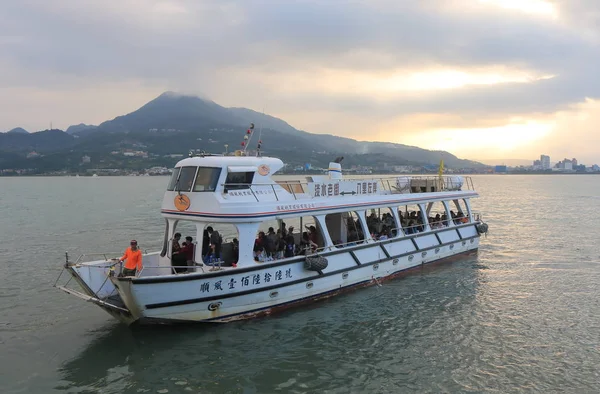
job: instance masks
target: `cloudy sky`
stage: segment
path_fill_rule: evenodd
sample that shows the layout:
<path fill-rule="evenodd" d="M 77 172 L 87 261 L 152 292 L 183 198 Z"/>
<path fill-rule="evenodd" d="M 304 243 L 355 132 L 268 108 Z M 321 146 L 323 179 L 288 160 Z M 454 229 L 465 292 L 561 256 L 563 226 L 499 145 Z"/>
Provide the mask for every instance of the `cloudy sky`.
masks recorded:
<path fill-rule="evenodd" d="M 338 134 L 362 140 L 389 141 L 448 151 L 470 159 L 530 159 L 547 152 L 554 159 L 575 157 L 589 164 L 600 163 L 600 0 L 329 0 L 1 0 L 0 9 L 0 131 L 19 126 L 32 130 L 46 129 L 51 121 L 60 129 L 79 122 L 95 124 L 134 110 L 166 90 L 202 95 L 224 106 L 241 106 L 267 112 L 309 132 Z"/>

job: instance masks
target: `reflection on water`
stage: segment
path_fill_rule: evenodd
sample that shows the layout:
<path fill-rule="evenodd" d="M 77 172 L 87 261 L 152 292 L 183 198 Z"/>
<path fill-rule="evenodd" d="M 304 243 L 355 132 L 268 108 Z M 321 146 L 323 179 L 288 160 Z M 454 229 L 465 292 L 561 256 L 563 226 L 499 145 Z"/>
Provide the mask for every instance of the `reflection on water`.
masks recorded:
<path fill-rule="evenodd" d="M 399 390 L 418 386 L 419 376 L 424 377 L 417 369 L 422 357 L 420 346 L 415 346 L 421 338 L 433 337 L 446 338 L 445 329 L 453 325 L 457 331 L 451 334 L 455 339 L 464 338 L 462 310 L 474 301 L 481 274 L 474 259 L 436 267 L 427 267 L 404 278 L 384 283 L 383 287 L 373 287 L 268 318 L 225 324 L 125 328 L 121 326 L 112 328 L 95 340 L 76 358 L 64 364 L 60 370 L 63 381 L 56 389 L 67 391 L 71 388 L 112 392 L 167 389 L 172 392 L 188 388 L 201 393 L 224 392 L 274 392 L 279 389 L 288 392 L 377 392 L 383 383 Z M 445 357 L 440 362 L 450 360 L 443 343 L 432 342 L 429 354 Z"/>

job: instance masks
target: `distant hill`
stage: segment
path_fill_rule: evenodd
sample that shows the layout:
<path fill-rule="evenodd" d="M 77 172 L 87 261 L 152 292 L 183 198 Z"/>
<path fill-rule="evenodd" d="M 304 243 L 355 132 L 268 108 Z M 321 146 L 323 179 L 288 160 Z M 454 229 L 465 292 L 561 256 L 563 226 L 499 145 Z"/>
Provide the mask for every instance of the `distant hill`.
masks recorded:
<path fill-rule="evenodd" d="M 193 96 L 188 96 L 167 91 L 137 110 L 128 114 L 100 124 L 96 130 L 98 132 L 141 132 L 155 130 L 165 130 L 189 132 L 200 132 L 208 127 L 223 129 L 219 134 L 220 138 L 212 140 L 224 143 L 239 143 L 240 135 L 236 133 L 232 141 L 225 129 L 232 126 L 247 127 L 251 122 L 263 130 L 263 140 L 268 139 L 270 144 L 265 144 L 265 149 L 278 151 L 285 147 L 294 149 L 327 150 L 333 153 L 358 154 L 381 154 L 392 157 L 401 161 L 425 164 L 436 164 L 442 157 L 448 167 L 465 167 L 482 166 L 481 163 L 459 159 L 448 152 L 432 151 L 402 144 L 375 142 L 365 142 L 332 135 L 314 134 L 296 129 L 283 120 L 245 108 L 225 108 L 211 101 Z M 279 133 L 285 134 L 276 139 L 272 138 Z"/>
<path fill-rule="evenodd" d="M 85 131 L 90 131 L 95 130 L 98 126 L 93 125 L 89 125 L 81 123 L 77 125 L 75 125 L 69 126 L 66 131 L 66 133 L 70 134 L 74 134 L 79 133 Z"/>
<path fill-rule="evenodd" d="M 8 131 L 7 133 L 16 134 L 28 134 L 30 133 L 26 130 L 20 127 L 16 127 Z"/>
<path fill-rule="evenodd" d="M 11 152 L 17 152 L 28 153 L 32 151 L 41 152 L 50 152 L 67 148 L 72 146 L 75 142 L 75 138 L 60 130 L 55 129 L 51 130 L 46 130 L 34 133 L 22 133 L 20 132 L 0 134 L 0 151 Z"/>
<path fill-rule="evenodd" d="M 473 168 L 484 167 L 481 163 L 460 159 L 448 152 L 427 150 L 407 145 L 377 142 L 363 142 L 333 135 L 313 134 L 296 129 L 281 119 L 244 108 L 225 108 L 210 100 L 170 92 L 166 92 L 134 111 L 104 122 L 96 126 L 82 124 L 70 126 L 66 133 L 58 130 L 48 130 L 29 134 L 13 133 L 0 135 L 0 153 L 11 154 L 4 161 L 4 168 L 12 161 L 15 153 L 24 157 L 33 150 L 39 153 L 46 153 L 46 158 L 36 158 L 39 166 L 60 167 L 60 160 L 72 160 L 62 165 L 80 165 L 82 155 L 90 155 L 93 165 L 116 166 L 130 165 L 132 160 L 111 153 L 128 149 L 145 151 L 156 159 L 140 161 L 135 165 L 173 165 L 176 160 L 157 159 L 166 155 L 185 154 L 190 149 L 201 149 L 214 153 L 222 153 L 228 144 L 230 151 L 239 148 L 247 127 L 253 122 L 257 132 L 248 147 L 255 149 L 260 129 L 264 154 L 281 157 L 285 162 L 294 165 L 310 163 L 316 166 L 326 166 L 331 159 L 339 155 L 344 155 L 344 166 L 364 165 L 381 167 L 399 165 L 437 165 L 442 157 L 448 168 Z M 30 159 L 22 165 L 32 165 Z"/>

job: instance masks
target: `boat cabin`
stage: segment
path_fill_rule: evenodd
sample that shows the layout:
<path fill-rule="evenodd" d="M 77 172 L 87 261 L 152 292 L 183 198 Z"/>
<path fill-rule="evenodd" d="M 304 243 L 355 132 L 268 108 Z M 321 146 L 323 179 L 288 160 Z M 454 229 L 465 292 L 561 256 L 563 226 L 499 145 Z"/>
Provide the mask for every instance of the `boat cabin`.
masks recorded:
<path fill-rule="evenodd" d="M 164 241 L 159 260 L 165 275 L 175 265 L 185 269 L 186 260 L 179 258 L 177 265 L 173 263 L 179 248 L 186 237 L 191 236 L 194 244 L 193 256 L 186 259 L 197 263 L 212 264 L 218 260 L 219 270 L 257 264 L 371 242 L 376 242 L 470 222 L 474 220 L 468 197 L 477 196 L 473 190 L 463 191 L 463 187 L 473 189 L 469 179 L 465 185 L 463 177 L 396 177 L 369 179 L 363 178 L 348 179 L 343 177 L 340 160 L 330 163 L 327 175 L 281 180 L 272 176 L 285 166 L 278 158 L 233 155 L 191 157 L 177 162 L 164 195 L 161 212 L 166 222 Z M 193 270 L 182 269 L 175 272 L 188 272 Z"/>

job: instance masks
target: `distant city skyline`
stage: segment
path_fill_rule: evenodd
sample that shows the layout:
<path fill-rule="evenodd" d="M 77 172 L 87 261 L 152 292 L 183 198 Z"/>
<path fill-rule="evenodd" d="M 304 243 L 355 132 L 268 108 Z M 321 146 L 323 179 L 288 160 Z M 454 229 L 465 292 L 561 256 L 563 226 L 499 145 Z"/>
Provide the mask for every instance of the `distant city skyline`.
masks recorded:
<path fill-rule="evenodd" d="M 600 2 L 594 0 L 558 1 L 544 0 L 430 0 L 426 2 L 374 0 L 367 2 L 257 2 L 237 0 L 218 2 L 191 0 L 148 0 L 144 2 L 107 0 L 35 2 L 5 0 L 2 5 L 0 36 L 1 131 L 22 127 L 31 131 L 46 129 L 50 123 L 61 129 L 80 123 L 96 124 L 132 111 L 166 90 L 202 95 L 224 106 L 246 107 L 276 116 L 307 132 L 332 134 L 363 140 L 392 142 L 448 151 L 460 157 L 476 160 L 536 158 L 541 150 L 552 157 L 577 157 L 581 163 L 600 163 L 600 81 L 596 75 L 600 64 Z"/>

